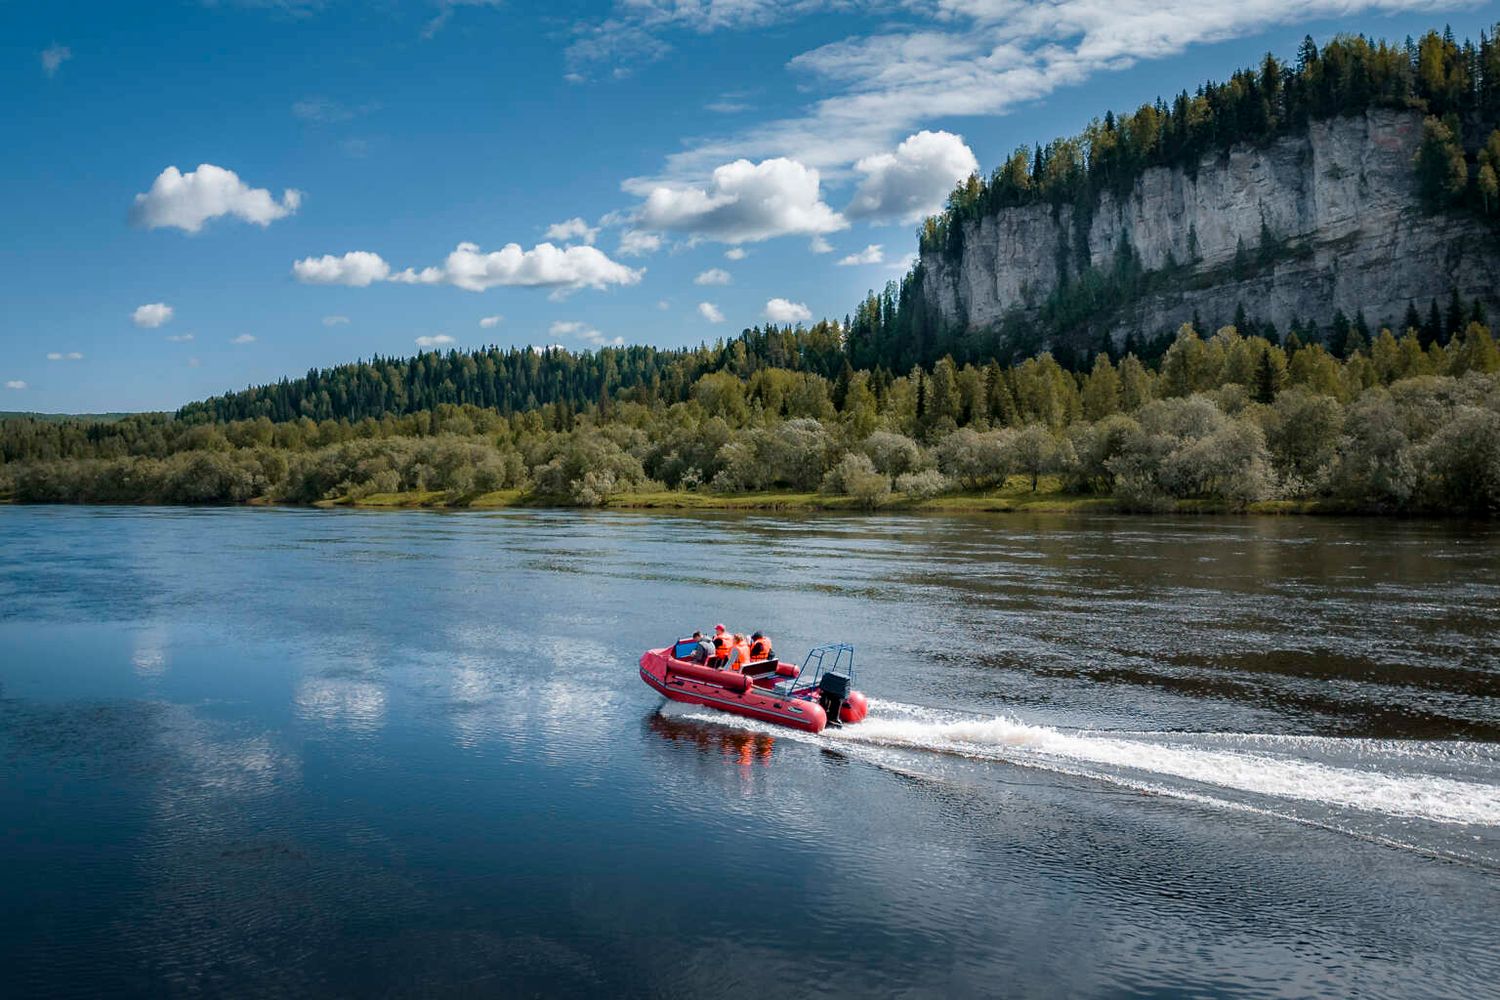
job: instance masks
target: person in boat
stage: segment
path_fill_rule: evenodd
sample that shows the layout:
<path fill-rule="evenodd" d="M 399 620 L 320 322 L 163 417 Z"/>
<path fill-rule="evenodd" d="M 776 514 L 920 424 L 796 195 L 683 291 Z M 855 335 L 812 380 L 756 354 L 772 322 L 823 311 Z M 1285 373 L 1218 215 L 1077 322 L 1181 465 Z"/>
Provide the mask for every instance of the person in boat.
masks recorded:
<path fill-rule="evenodd" d="M 723 668 L 727 663 L 730 651 L 733 644 L 733 636 L 727 632 L 723 624 L 715 624 L 713 642 L 714 650 L 714 658 L 710 665 Z"/>
<path fill-rule="evenodd" d="M 749 661 L 749 647 L 742 635 L 734 633 L 729 644 L 724 664 L 724 669 L 740 672 Z"/>
<path fill-rule="evenodd" d="M 774 658 L 774 652 L 770 638 L 758 630 L 752 635 L 749 647 L 749 662 L 761 662 Z"/>
<path fill-rule="evenodd" d="M 695 631 L 692 636 L 694 647 L 689 656 L 689 662 L 700 664 L 707 664 L 715 655 L 713 644 L 702 635 L 701 631 Z"/>

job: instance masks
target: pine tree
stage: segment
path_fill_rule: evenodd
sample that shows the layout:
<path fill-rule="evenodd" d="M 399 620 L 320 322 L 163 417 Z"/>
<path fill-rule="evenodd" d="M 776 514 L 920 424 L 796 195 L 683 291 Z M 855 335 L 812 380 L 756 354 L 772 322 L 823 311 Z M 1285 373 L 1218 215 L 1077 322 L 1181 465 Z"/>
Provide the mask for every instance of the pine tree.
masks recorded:
<path fill-rule="evenodd" d="M 1467 322 L 1467 313 L 1457 288 L 1454 287 L 1451 292 L 1445 320 L 1444 337 L 1445 343 L 1460 335 L 1463 331 Z"/>

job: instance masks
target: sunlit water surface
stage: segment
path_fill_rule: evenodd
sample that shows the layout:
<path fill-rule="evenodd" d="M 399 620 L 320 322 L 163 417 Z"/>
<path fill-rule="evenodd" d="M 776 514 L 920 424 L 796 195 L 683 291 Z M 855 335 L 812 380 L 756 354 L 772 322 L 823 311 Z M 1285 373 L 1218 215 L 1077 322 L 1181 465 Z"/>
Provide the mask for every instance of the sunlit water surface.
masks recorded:
<path fill-rule="evenodd" d="M 0 508 L 0 962 L 7 995 L 572 993 L 602 995 L 1483 996 L 1500 986 L 1500 534 L 1480 526 L 1299 519 L 682 517 L 616 514 Z M 869 722 L 816 738 L 661 702 L 635 675 L 639 650 L 715 620 L 771 632 L 783 657 L 830 639 L 858 644 L 858 685 L 873 697 Z"/>

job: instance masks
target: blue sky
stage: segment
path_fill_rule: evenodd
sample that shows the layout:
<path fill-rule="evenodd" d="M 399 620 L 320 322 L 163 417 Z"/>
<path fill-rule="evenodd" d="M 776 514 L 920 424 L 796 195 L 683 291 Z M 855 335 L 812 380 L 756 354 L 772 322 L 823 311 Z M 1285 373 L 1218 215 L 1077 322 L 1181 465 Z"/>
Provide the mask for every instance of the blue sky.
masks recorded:
<path fill-rule="evenodd" d="M 1397 38 L 1449 22 L 1462 37 L 1500 19 L 1500 4 L 1374 0 L 936 0 L 707 0 L 523 3 L 518 0 L 259 0 L 138 4 L 53 2 L 0 4 L 0 113 L 7 124 L 0 178 L 8 194 L 0 234 L 0 410 L 82 411 L 156 409 L 374 354 L 407 355 L 426 346 L 562 344 L 575 351 L 618 341 L 677 346 L 730 335 L 757 322 L 846 315 L 865 292 L 905 270 L 918 218 L 976 163 L 986 172 L 1015 146 L 1073 132 L 1109 107 L 1120 111 L 1254 62 L 1268 49 L 1290 59 L 1300 38 L 1352 31 Z"/>

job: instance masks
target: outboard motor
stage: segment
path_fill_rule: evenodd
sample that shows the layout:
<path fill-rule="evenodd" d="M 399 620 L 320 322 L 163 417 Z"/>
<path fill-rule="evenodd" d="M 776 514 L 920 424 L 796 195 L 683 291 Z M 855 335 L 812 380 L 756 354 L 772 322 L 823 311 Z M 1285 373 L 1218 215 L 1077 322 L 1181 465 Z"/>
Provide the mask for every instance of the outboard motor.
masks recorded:
<path fill-rule="evenodd" d="M 841 727 L 840 712 L 851 690 L 851 678 L 844 674 L 830 671 L 822 675 L 819 682 L 819 703 L 826 713 L 827 725 L 833 727 Z"/>

